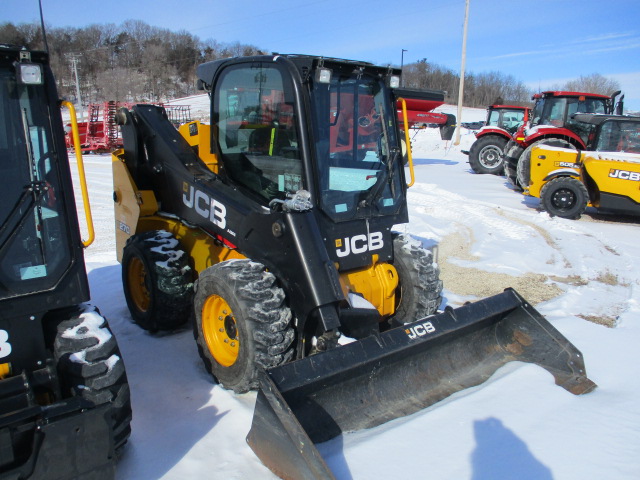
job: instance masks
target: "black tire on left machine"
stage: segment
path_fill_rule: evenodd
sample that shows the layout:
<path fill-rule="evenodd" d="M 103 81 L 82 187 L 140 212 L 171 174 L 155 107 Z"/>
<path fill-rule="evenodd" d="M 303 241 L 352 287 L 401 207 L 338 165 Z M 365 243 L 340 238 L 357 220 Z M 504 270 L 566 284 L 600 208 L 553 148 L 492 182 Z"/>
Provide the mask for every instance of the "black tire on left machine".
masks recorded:
<path fill-rule="evenodd" d="M 57 324 L 54 345 L 54 354 L 63 397 L 77 396 L 93 402 L 96 406 L 110 404 L 113 429 L 113 440 L 116 453 L 120 452 L 130 435 L 131 409 L 130 390 L 124 365 L 117 342 L 111 331 L 107 321 L 94 306 L 82 305 L 78 308 L 71 309 L 66 315 L 67 319 L 63 320 Z"/>

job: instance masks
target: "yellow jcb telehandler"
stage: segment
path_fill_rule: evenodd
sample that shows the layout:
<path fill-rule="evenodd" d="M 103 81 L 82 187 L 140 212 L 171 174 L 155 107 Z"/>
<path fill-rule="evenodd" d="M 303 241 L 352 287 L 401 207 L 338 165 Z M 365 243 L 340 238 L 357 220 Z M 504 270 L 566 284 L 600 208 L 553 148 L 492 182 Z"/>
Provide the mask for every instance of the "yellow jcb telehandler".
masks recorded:
<path fill-rule="evenodd" d="M 549 146 L 536 147 L 532 152 L 529 185 L 525 188 L 524 193 L 531 196 L 540 198 L 541 207 L 551 215 L 571 219 L 578 219 L 589 205 L 595 207 L 598 211 L 640 215 L 640 117 L 614 115 L 578 114 L 573 116 L 573 121 L 587 141 L 589 151 L 585 151 Z"/>

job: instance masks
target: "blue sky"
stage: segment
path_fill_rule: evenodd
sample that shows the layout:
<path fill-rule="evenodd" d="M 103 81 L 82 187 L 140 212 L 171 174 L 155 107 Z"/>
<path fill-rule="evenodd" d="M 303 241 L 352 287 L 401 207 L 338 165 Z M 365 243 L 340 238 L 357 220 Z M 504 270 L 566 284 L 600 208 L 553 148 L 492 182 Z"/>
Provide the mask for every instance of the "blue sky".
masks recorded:
<path fill-rule="evenodd" d="M 249 43 L 269 51 L 313 54 L 370 61 L 375 63 L 400 65 L 404 48 L 404 64 L 424 59 L 456 70 L 460 68 L 465 0 L 421 0 L 409 3 L 386 0 L 282 0 L 276 1 L 234 0 L 42 0 L 47 25 L 58 27 L 108 23 L 120 24 L 127 19 L 138 19 L 152 25 L 177 31 L 186 30 L 204 40 Z M 608 3 L 597 0 L 470 0 L 469 26 L 467 48 L 467 72 L 501 71 L 535 89 L 545 89 L 583 75 L 598 73 L 619 81 L 624 90 L 627 109 L 640 110 L 640 2 L 636 0 L 616 0 Z M 24 23 L 38 20 L 37 0 L 0 0 L 0 22 Z"/>

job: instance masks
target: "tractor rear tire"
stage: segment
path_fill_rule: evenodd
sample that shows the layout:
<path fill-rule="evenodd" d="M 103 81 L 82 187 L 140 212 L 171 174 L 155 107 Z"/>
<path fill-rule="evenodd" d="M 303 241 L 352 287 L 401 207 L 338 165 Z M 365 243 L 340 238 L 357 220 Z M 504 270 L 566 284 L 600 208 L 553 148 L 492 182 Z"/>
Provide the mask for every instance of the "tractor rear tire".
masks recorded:
<path fill-rule="evenodd" d="M 549 146 L 575 149 L 575 147 L 569 142 L 563 139 L 557 138 L 550 138 L 537 141 L 533 143 L 523 151 L 522 155 L 521 155 L 517 165 L 517 183 L 524 188 L 528 187 L 530 183 L 530 176 L 531 154 L 533 148 L 545 145 Z"/>
<path fill-rule="evenodd" d="M 416 321 L 436 313 L 442 301 L 442 282 L 439 278 L 439 269 L 434 260 L 432 252 L 423 248 L 421 242 L 409 235 L 403 234 L 396 234 L 393 239 L 394 253 L 394 266 L 398 272 L 399 284 L 396 296 L 396 312 L 389 320 L 389 325 L 393 327 Z"/>
<path fill-rule="evenodd" d="M 131 406 L 130 391 L 124 364 L 116 340 L 111 331 L 106 320 L 94 306 L 84 305 L 69 314 L 69 318 L 62 321 L 57 325 L 57 331 L 54 343 L 54 353 L 63 397 L 76 396 L 91 401 L 97 406 L 110 403 L 113 428 L 114 449 L 119 453 L 131 434 Z"/>
<path fill-rule="evenodd" d="M 584 184 L 577 179 L 569 177 L 559 177 L 550 181 L 543 186 L 540 197 L 543 208 L 552 216 L 556 216 L 569 219 L 578 219 L 585 210 L 588 202 L 588 192 Z"/>
<path fill-rule="evenodd" d="M 497 135 L 485 135 L 475 141 L 469 151 L 469 164 L 473 171 L 478 174 L 489 174 L 500 175 L 504 172 L 503 161 L 504 148 L 507 143 L 506 139 Z"/>
<path fill-rule="evenodd" d="M 513 140 L 509 140 L 505 146 L 503 158 L 504 174 L 508 181 L 516 190 L 521 191 L 522 189 L 517 179 L 517 166 L 522 154 L 524 150 L 522 147 Z"/>
<path fill-rule="evenodd" d="M 277 284 L 275 276 L 266 270 L 262 264 L 244 259 L 223 261 L 204 270 L 197 281 L 194 303 L 195 315 L 194 334 L 200 355 L 207 370 L 220 385 L 237 393 L 244 393 L 258 387 L 258 372 L 262 369 L 276 366 L 288 362 L 293 357 L 295 332 L 293 327 L 291 310 L 285 305 L 285 293 Z"/>
<path fill-rule="evenodd" d="M 184 324 L 190 316 L 193 294 L 193 274 L 188 262 L 189 257 L 180 247 L 178 240 L 168 232 L 160 230 L 147 232 L 130 237 L 124 248 L 122 262 L 122 277 L 126 301 L 134 321 L 143 329 L 151 331 L 175 329 Z"/>

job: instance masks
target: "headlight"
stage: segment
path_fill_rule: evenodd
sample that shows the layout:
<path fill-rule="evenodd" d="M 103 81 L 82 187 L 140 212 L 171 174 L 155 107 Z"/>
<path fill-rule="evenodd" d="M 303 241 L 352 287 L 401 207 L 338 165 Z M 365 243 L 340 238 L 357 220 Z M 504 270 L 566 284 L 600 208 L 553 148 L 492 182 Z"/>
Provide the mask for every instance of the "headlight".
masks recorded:
<path fill-rule="evenodd" d="M 21 83 L 29 85 L 42 85 L 43 83 L 42 67 L 38 64 L 28 63 L 18 63 L 18 78 Z"/>
<path fill-rule="evenodd" d="M 398 88 L 400 85 L 400 77 L 395 75 L 393 75 L 388 78 L 388 84 L 390 88 L 395 89 L 393 88 Z"/>

